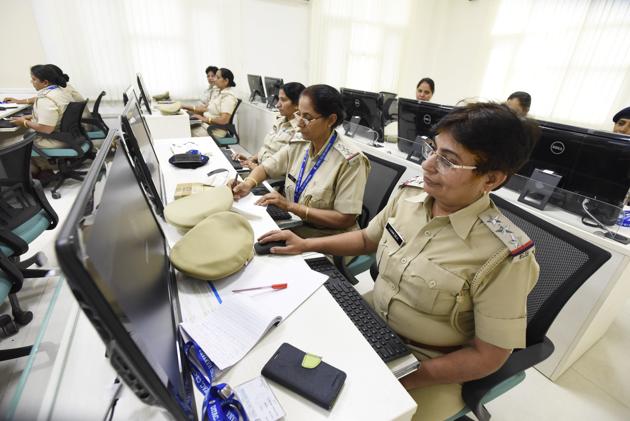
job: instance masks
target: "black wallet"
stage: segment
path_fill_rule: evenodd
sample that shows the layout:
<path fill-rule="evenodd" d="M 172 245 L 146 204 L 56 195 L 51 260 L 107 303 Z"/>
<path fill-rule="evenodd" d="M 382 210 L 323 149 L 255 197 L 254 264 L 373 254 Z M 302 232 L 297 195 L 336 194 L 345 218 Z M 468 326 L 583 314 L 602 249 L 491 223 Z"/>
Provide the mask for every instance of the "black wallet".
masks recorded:
<path fill-rule="evenodd" d="M 322 361 L 313 368 L 306 368 L 302 365 L 306 353 L 287 343 L 283 343 L 262 369 L 262 375 L 293 391 L 320 406 L 328 410 L 332 408 L 346 378 L 346 373 Z"/>
<path fill-rule="evenodd" d="M 183 153 L 181 154 L 175 154 L 169 158 L 169 163 L 175 166 L 182 168 L 196 168 L 205 165 L 209 159 L 207 155 L 197 154 Z"/>

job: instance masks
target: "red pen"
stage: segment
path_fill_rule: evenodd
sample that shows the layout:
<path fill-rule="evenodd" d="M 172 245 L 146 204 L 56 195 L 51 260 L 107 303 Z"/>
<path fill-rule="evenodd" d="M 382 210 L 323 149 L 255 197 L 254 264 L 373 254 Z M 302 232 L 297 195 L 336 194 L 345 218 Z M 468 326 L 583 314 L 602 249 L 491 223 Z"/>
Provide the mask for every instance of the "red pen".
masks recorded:
<path fill-rule="evenodd" d="M 280 284 L 275 284 L 264 286 L 240 289 L 232 290 L 233 293 L 237 293 L 241 292 L 250 291 L 270 288 L 268 289 L 279 290 L 285 289 L 289 286 L 288 285 L 287 283 L 278 283 Z"/>

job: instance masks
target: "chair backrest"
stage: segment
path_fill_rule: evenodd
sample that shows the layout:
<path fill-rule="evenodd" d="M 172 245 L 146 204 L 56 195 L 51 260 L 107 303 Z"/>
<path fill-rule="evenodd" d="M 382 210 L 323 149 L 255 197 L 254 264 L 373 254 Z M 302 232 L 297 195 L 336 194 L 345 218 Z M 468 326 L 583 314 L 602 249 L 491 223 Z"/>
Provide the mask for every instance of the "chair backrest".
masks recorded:
<path fill-rule="evenodd" d="M 528 296 L 527 310 L 528 314 L 527 335 L 527 346 L 543 341 L 548 330 L 561 309 L 582 284 L 588 280 L 591 275 L 612 256 L 609 252 L 550 223 L 539 218 L 528 211 L 495 195 L 491 195 L 493 201 L 505 216 L 527 234 L 533 241 L 536 247 L 536 258 L 540 267 L 540 274 L 537 284 Z"/>
<path fill-rule="evenodd" d="M 106 93 L 105 91 L 102 91 L 97 98 L 94 104 L 92 114 L 97 115 L 97 114 L 100 115 L 98 109 L 99 111 L 100 104 L 103 97 L 104 95 L 105 97 Z"/>
<path fill-rule="evenodd" d="M 49 228 L 54 227 L 59 219 L 43 194 L 40 187 L 32 180 L 30 170 L 30 162 L 33 138 L 31 137 L 7 147 L 0 149 L 0 230 L 11 231 L 21 225 L 44 208 L 51 222 Z"/>
<path fill-rule="evenodd" d="M 83 101 L 79 102 L 70 102 L 66 108 L 62 117 L 59 132 L 69 133 L 76 139 L 87 139 L 83 128 L 81 124 L 82 116 L 84 110 L 87 103 L 87 101 Z"/>
<path fill-rule="evenodd" d="M 237 103 L 230 117 L 230 119 L 228 124 L 233 124 L 234 119 L 236 115 L 238 109 L 242 102 L 242 100 L 241 99 L 237 99 Z"/>
<path fill-rule="evenodd" d="M 371 219 L 383 209 L 387 203 L 391 194 L 400 178 L 405 171 L 406 167 L 392 162 L 366 153 L 367 158 L 370 160 L 371 168 L 365 188 L 363 200 L 363 211 L 358 221 L 361 228 L 365 228 Z"/>

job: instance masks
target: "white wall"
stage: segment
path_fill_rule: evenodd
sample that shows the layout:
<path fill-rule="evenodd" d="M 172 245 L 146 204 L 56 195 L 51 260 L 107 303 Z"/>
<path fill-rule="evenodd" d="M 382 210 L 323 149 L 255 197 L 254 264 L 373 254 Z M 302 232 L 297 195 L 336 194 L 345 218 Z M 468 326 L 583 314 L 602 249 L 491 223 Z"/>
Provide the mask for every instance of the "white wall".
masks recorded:
<path fill-rule="evenodd" d="M 3 48 L 2 55 L 2 65 L 0 65 L 0 86 L 4 92 L 15 90 L 19 91 L 24 89 L 33 90 L 30 81 L 30 67 L 35 64 L 45 63 L 46 59 L 34 17 L 31 1 L 17 0 L 3 0 L 0 4 L 0 28 L 2 28 L 2 44 Z"/>

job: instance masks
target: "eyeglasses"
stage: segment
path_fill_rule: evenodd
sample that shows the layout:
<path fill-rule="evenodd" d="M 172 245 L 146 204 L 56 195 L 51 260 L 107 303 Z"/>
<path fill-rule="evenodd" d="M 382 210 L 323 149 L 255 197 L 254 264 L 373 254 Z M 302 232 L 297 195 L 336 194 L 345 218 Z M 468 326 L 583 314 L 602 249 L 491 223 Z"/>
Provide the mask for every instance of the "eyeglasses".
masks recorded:
<path fill-rule="evenodd" d="M 460 169 L 473 170 L 477 168 L 477 166 L 459 165 L 453 163 L 446 158 L 442 155 L 436 152 L 435 148 L 430 144 L 435 142 L 434 139 L 426 138 L 421 140 L 420 139 L 421 145 L 422 156 L 427 160 L 431 157 L 435 155 L 436 157 L 436 167 L 438 171 L 445 172 L 454 169 Z"/>
<path fill-rule="evenodd" d="M 305 126 L 309 124 L 313 121 L 323 118 L 324 118 L 324 116 L 312 117 L 303 117 L 298 110 L 294 113 L 294 117 L 298 120 L 297 122 L 303 121 L 305 125 Z"/>

